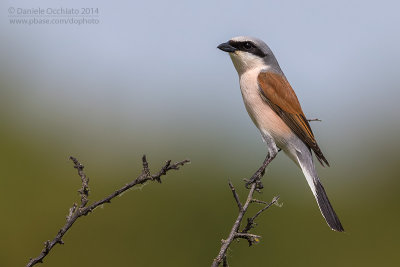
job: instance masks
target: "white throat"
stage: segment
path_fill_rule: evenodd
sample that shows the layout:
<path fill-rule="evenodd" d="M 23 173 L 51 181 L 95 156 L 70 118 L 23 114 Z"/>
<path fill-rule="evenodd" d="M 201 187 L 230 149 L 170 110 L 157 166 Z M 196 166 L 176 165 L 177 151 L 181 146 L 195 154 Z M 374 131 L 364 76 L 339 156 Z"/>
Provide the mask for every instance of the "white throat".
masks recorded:
<path fill-rule="evenodd" d="M 244 73 L 251 70 L 258 69 L 266 69 L 269 67 L 265 64 L 264 60 L 259 57 L 249 53 L 240 51 L 237 51 L 233 53 L 229 53 L 230 56 L 234 66 L 240 76 Z"/>

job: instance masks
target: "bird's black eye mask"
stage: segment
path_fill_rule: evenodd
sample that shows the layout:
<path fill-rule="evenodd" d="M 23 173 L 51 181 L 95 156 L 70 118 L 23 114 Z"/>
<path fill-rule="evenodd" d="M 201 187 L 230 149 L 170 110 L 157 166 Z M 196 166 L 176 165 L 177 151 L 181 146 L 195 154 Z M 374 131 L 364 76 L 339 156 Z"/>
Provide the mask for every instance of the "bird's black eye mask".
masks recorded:
<path fill-rule="evenodd" d="M 253 42 L 249 41 L 233 41 L 231 40 L 227 43 L 238 50 L 246 52 L 253 54 L 262 58 L 266 57 L 267 55 L 258 48 Z"/>

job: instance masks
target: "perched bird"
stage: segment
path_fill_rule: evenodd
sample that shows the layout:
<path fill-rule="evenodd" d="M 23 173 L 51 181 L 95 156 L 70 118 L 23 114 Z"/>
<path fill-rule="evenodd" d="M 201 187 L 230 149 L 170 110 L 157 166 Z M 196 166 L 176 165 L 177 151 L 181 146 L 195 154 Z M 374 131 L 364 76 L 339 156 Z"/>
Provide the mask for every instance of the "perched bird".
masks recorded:
<path fill-rule="evenodd" d="M 296 95 L 281 69 L 276 58 L 269 47 L 261 40 L 256 38 L 240 36 L 219 45 L 218 48 L 223 51 L 228 52 L 235 68 L 238 72 L 241 92 L 247 112 L 258 129 L 267 145 L 269 159 L 273 159 L 280 148 L 301 168 L 311 190 L 314 195 L 323 216 L 331 229 L 340 232 L 344 230 L 338 217 L 333 209 L 316 171 L 312 155 L 312 150 L 322 166 L 329 164 L 320 149 L 317 143 L 308 121 L 305 116 Z"/>

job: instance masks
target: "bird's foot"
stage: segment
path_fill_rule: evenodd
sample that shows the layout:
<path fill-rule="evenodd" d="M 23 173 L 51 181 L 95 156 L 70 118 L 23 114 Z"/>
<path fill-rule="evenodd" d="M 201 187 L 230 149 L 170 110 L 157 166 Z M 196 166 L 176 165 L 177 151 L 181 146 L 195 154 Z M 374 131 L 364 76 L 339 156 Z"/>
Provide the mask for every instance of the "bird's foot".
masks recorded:
<path fill-rule="evenodd" d="M 250 179 L 244 179 L 246 183 L 245 182 L 245 187 L 248 189 L 250 189 L 251 185 L 254 184 L 256 185 L 255 189 L 258 191 L 262 189 L 263 189 L 263 185 L 261 181 L 261 179 L 263 176 L 265 172 L 265 168 L 260 168 L 260 169 L 256 171 Z"/>
<path fill-rule="evenodd" d="M 261 179 L 265 173 L 266 168 L 269 164 L 275 157 L 277 153 L 277 152 L 271 155 L 270 152 L 265 159 L 262 165 L 253 175 L 248 181 L 248 179 L 244 179 L 246 183 L 245 182 L 245 187 L 248 189 L 250 189 L 251 185 L 254 184 L 256 185 L 255 188 L 256 191 L 260 192 L 261 189 L 263 189 L 263 185 L 261 181 Z"/>

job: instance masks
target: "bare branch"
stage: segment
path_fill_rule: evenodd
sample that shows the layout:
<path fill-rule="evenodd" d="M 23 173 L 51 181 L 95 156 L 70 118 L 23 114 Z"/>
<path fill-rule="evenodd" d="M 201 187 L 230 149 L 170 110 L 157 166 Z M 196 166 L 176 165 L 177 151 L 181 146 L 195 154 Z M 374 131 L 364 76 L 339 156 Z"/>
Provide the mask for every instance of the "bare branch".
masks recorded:
<path fill-rule="evenodd" d="M 252 217 L 247 218 L 247 224 L 241 232 L 242 233 L 246 233 L 256 226 L 254 222 L 257 217 L 263 212 L 268 209 L 268 208 L 274 204 L 276 204 L 279 198 L 279 196 L 275 196 L 272 201 L 269 203 L 262 201 L 253 199 L 252 202 L 261 203 L 266 204 L 266 206 L 260 210 Z M 249 246 L 250 246 L 255 242 L 250 242 L 250 240 L 248 240 L 249 242 Z"/>
<path fill-rule="evenodd" d="M 234 197 L 238 206 L 239 210 L 239 212 L 242 211 L 243 208 L 238 195 L 236 191 L 231 182 L 230 180 L 229 182 L 229 186 L 231 189 Z"/>
<path fill-rule="evenodd" d="M 246 187 L 249 191 L 246 201 L 243 205 L 240 202 L 239 197 L 235 189 L 229 180 L 229 186 L 233 194 L 235 200 L 239 208 L 239 213 L 237 218 L 233 225 L 233 226 L 227 239 L 226 240 L 222 240 L 222 244 L 219 252 L 217 256 L 214 260 L 211 267 L 218 267 L 222 262 L 223 266 L 228 266 L 227 258 L 226 254 L 229 247 L 233 240 L 238 238 L 241 239 L 246 239 L 249 243 L 250 247 L 253 244 L 258 243 L 261 237 L 260 236 L 248 233 L 248 231 L 255 226 L 254 220 L 263 212 L 269 208 L 272 204 L 276 203 L 279 197 L 274 198 L 271 203 L 269 203 L 255 199 L 253 197 L 254 192 L 259 190 L 263 188 L 261 181 L 261 179 L 265 172 L 266 168 L 276 155 L 271 157 L 268 155 L 261 166 L 250 179 L 245 180 L 246 182 Z M 244 216 L 249 206 L 253 202 L 262 204 L 266 205 L 264 208 L 257 212 L 254 216 L 247 219 L 247 224 L 242 231 L 239 231 L 240 226 Z"/>
<path fill-rule="evenodd" d="M 262 201 L 257 199 L 253 199 L 252 198 L 251 203 L 255 203 L 268 205 L 269 203 L 265 201 Z"/>
<path fill-rule="evenodd" d="M 235 236 L 235 238 L 240 238 L 245 239 L 249 242 L 249 246 L 251 246 L 253 244 L 259 243 L 261 236 L 256 235 L 247 233 L 237 233 Z"/>
<path fill-rule="evenodd" d="M 70 158 L 74 164 L 74 168 L 76 168 L 81 179 L 82 186 L 78 191 L 81 198 L 81 202 L 79 206 L 75 203 L 71 207 L 67 216 L 65 225 L 60 229 L 55 237 L 52 241 L 46 241 L 43 249 L 37 258 L 31 258 L 29 262 L 26 266 L 28 267 L 36 265 L 38 263 L 42 263 L 44 258 L 48 255 L 52 248 L 57 244 L 64 244 L 62 238 L 78 218 L 88 215 L 91 212 L 97 207 L 106 203 L 110 203 L 112 199 L 138 184 L 143 184 L 149 181 L 156 181 L 161 183 L 161 177 L 171 170 L 178 170 L 180 166 L 182 166 L 191 161 L 185 160 L 171 164 L 171 160 L 167 160 L 165 164 L 158 173 L 151 175 L 145 154 L 142 158 L 143 169 L 141 174 L 134 180 L 103 199 L 96 202 L 88 206 L 87 206 L 90 189 L 88 185 L 89 179 L 83 171 L 84 167 L 77 159 L 71 156 Z"/>
<path fill-rule="evenodd" d="M 227 261 L 226 254 L 223 258 L 223 267 L 229 267 L 229 265 Z"/>
<path fill-rule="evenodd" d="M 81 178 L 82 186 L 78 191 L 81 197 L 81 203 L 80 208 L 84 208 L 88 202 L 89 191 L 88 182 L 89 184 L 89 179 L 85 174 L 83 171 L 84 167 L 81 163 L 79 163 L 77 159 L 71 156 L 70 155 L 70 160 L 72 160 L 74 164 L 74 168 L 76 168 L 78 172 L 78 174 Z"/>
<path fill-rule="evenodd" d="M 270 203 L 267 204 L 264 208 L 259 211 L 252 217 L 250 218 L 254 221 L 262 212 L 266 210 L 271 206 L 274 204 L 276 204 L 280 197 L 281 196 L 275 196 Z"/>

